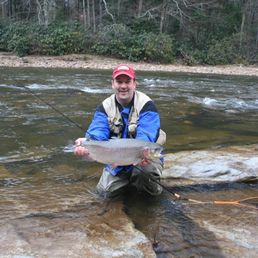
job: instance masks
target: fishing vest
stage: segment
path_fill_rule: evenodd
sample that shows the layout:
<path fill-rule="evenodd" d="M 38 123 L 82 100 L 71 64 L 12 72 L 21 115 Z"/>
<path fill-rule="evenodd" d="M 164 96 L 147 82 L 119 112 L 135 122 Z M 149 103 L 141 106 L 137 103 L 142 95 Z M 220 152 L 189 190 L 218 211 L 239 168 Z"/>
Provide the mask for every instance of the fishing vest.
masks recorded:
<path fill-rule="evenodd" d="M 102 104 L 108 117 L 108 121 L 110 130 L 111 131 L 111 135 L 121 138 L 122 136 L 123 124 L 121 115 L 118 107 L 116 103 L 115 94 L 112 94 L 112 95 L 103 101 Z M 131 108 L 129 115 L 128 122 L 128 134 L 130 138 L 135 138 L 136 134 L 137 126 L 138 121 L 140 112 L 146 103 L 151 100 L 147 95 L 141 92 L 137 91 L 135 91 L 134 99 L 134 103 Z M 159 144 L 163 145 L 165 143 L 166 139 L 166 133 L 162 130 L 160 128 L 159 132 L 159 136 L 156 142 Z"/>

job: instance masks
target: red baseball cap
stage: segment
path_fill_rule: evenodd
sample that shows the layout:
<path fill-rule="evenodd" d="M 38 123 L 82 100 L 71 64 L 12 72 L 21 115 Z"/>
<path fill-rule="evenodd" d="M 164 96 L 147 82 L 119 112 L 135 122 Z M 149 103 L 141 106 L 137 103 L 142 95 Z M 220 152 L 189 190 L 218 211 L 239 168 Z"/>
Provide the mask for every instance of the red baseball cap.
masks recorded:
<path fill-rule="evenodd" d="M 125 64 L 120 64 L 122 65 L 119 65 L 113 69 L 112 78 L 114 79 L 118 77 L 120 75 L 126 75 L 133 79 L 135 79 L 135 73 L 134 69 L 130 66 Z"/>

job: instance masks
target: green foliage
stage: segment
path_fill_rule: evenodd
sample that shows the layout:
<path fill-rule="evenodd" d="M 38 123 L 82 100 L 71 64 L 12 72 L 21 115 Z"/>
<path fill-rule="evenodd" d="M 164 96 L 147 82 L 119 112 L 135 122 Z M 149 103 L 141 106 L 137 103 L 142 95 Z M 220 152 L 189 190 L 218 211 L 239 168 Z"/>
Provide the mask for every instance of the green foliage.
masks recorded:
<path fill-rule="evenodd" d="M 173 42 L 171 37 L 165 34 L 144 33 L 139 35 L 137 34 L 133 34 L 131 30 L 127 27 L 121 24 L 115 24 L 117 25 L 108 26 L 102 29 L 99 33 L 96 39 L 97 43 L 93 44 L 92 51 L 97 54 L 113 56 L 120 58 L 124 58 L 133 61 L 145 60 L 146 61 L 152 61 L 166 63 L 172 61 L 174 56 L 173 51 Z"/>
<path fill-rule="evenodd" d="M 0 23 L 0 49 L 1 51 L 5 51 L 7 50 L 7 46 L 6 41 L 7 43 L 6 38 L 6 28 L 7 27 L 3 26 L 4 25 Z"/>
<path fill-rule="evenodd" d="M 131 31 L 128 27 L 123 24 L 111 24 L 113 25 L 108 25 L 101 28 L 100 29 L 97 35 L 96 40 L 97 40 L 102 43 L 107 43 L 111 40 L 118 39 L 116 40 L 124 41 L 130 37 L 131 35 Z"/>
<path fill-rule="evenodd" d="M 246 63 L 246 60 L 239 48 L 239 36 L 240 35 L 236 34 L 229 37 L 226 37 L 221 40 L 212 40 L 209 44 L 205 49 L 199 49 L 191 47 L 189 44 L 182 44 L 177 50 L 177 56 L 184 64 L 191 65 L 203 64 L 216 65 L 226 64 L 239 63 Z"/>
<path fill-rule="evenodd" d="M 229 35 L 234 34 L 238 32 L 241 25 L 242 19 L 242 12 L 240 4 L 240 2 L 237 3 L 239 4 L 233 2 L 232 0 L 231 4 L 230 1 L 226 2 L 224 10 L 224 16 L 222 20 L 223 20 L 224 28 L 223 33 L 224 31 L 224 37 L 228 36 Z"/>
<path fill-rule="evenodd" d="M 10 41 L 9 42 L 7 48 L 8 50 L 16 52 L 17 55 L 21 57 L 29 54 L 30 52 L 31 46 L 31 42 L 29 37 L 24 36 L 14 35 Z"/>
<path fill-rule="evenodd" d="M 50 28 L 40 35 L 39 40 L 38 47 L 39 45 L 39 51 L 41 54 L 50 55 L 62 55 L 72 53 L 79 53 L 81 52 L 83 48 L 84 36 L 82 32 L 78 31 L 72 31 L 66 26 L 59 26 L 55 27 L 55 26 L 51 28 Z"/>
<path fill-rule="evenodd" d="M 181 45 L 177 50 L 177 59 L 181 61 L 183 64 L 191 66 L 193 65 L 204 64 L 206 61 L 207 51 L 202 50 L 194 49 L 186 45 Z"/>
<path fill-rule="evenodd" d="M 15 52 L 18 56 L 22 56 L 33 53 L 49 55 L 61 55 L 71 53 L 80 53 L 83 49 L 85 40 L 85 36 L 83 32 L 78 28 L 71 28 L 67 24 L 53 25 L 48 28 L 42 26 L 34 25 L 33 23 L 23 22 L 11 22 L 9 25 L 1 24 L 0 29 L 0 34 L 1 38 L 0 43 L 0 49 L 2 50 Z"/>
<path fill-rule="evenodd" d="M 134 33 L 139 35 L 143 33 L 153 32 L 154 33 L 159 33 L 159 29 L 158 24 L 154 21 L 156 20 L 152 20 L 144 18 L 139 18 L 137 19 L 133 19 L 132 24 L 129 25 L 129 26 Z"/>
<path fill-rule="evenodd" d="M 126 52 L 127 42 L 126 44 L 127 38 L 129 38 L 131 34 L 129 30 L 125 25 L 121 24 L 112 24 L 114 25 L 109 25 L 102 28 L 101 28 L 99 32 L 95 38 L 95 42 L 92 47 L 91 50 L 95 53 L 103 55 L 113 56 L 121 58 L 126 58 Z"/>
<path fill-rule="evenodd" d="M 99 6 L 93 1 L 89 1 L 87 7 L 86 24 L 84 28 L 83 5 L 81 0 L 75 5 L 64 5 L 58 0 L 55 6 L 41 9 L 38 5 L 28 5 L 22 4 L 18 1 L 7 1 L 3 5 L 0 17 L 0 50 L 16 52 L 19 56 L 30 54 L 60 55 L 71 53 L 83 53 L 91 51 L 94 53 L 128 59 L 134 61 L 144 60 L 150 62 L 173 62 L 175 55 L 188 65 L 199 64 L 221 64 L 241 61 L 243 55 L 249 62 L 257 63 L 257 24 L 254 20 L 257 16 L 258 1 L 209 1 L 202 4 L 196 2 L 191 5 L 185 5 L 183 1 L 165 1 L 166 5 L 162 7 L 161 1 L 126 1 L 109 1 L 106 7 L 102 2 Z M 244 34 L 240 52 L 237 40 L 232 39 L 241 29 Z M 44 22 L 49 23 L 47 27 L 39 25 Z M 160 33 L 161 24 L 163 33 Z"/>
<path fill-rule="evenodd" d="M 211 45 L 208 50 L 206 63 L 209 64 L 213 65 L 222 64 L 227 64 L 238 63 L 243 62 L 243 58 L 240 52 L 239 47 L 239 38 L 238 34 L 233 36 L 224 38 L 224 39 L 219 41 L 213 42 L 215 43 Z"/>
<path fill-rule="evenodd" d="M 148 61 L 152 61 L 156 62 L 167 63 L 172 61 L 174 56 L 173 51 L 173 43 L 172 38 L 168 35 L 164 34 L 160 33 L 162 34 L 146 33 L 148 34 L 144 34 L 141 38 L 145 55 L 144 59 Z"/>
<path fill-rule="evenodd" d="M 186 44 L 188 49 L 189 47 L 194 51 L 190 54 L 195 56 L 201 63 L 204 59 L 199 60 L 198 56 L 204 56 L 200 52 L 204 53 L 208 51 L 209 46 L 215 42 L 215 41 L 219 41 L 236 33 L 239 32 L 241 24 L 241 7 L 232 1 L 225 1 L 225 4 L 215 4 L 213 8 L 198 8 L 193 10 L 190 22 L 185 28 L 182 33 L 178 34 L 177 40 L 181 41 L 185 46 Z"/>
<path fill-rule="evenodd" d="M 203 64 L 223 64 L 243 62 L 244 58 L 250 62 L 257 63 L 257 42 L 256 38 L 257 28 L 252 26 L 252 22 L 246 13 L 243 41 L 240 48 L 239 39 L 237 34 L 240 31 L 244 4 L 240 1 L 211 2 L 201 8 L 189 8 L 184 5 L 180 5 L 186 16 L 179 19 L 176 13 L 169 12 L 174 5 L 173 0 L 167 7 L 164 19 L 163 33 L 159 33 L 161 11 L 153 1 L 144 1 L 142 8 L 142 16 L 138 17 L 135 12 L 136 2 L 132 5 L 128 0 L 118 7 L 110 1 L 109 11 L 115 16 L 113 20 L 110 15 L 102 13 L 101 19 L 95 19 L 95 26 L 93 31 L 93 20 L 87 22 L 87 31 L 83 26 L 83 22 L 80 11 L 82 6 L 78 6 L 78 10 L 74 9 L 72 13 L 65 13 L 63 8 L 55 9 L 57 16 L 51 14 L 49 21 L 53 22 L 47 27 L 38 25 L 38 17 L 31 11 L 28 15 L 14 16 L 22 20 L 16 21 L 7 19 L 8 13 L 0 22 L 0 50 L 13 52 L 20 56 L 31 54 L 58 55 L 73 53 L 84 53 L 88 52 L 136 61 L 142 61 L 164 63 L 170 63 L 177 59 L 188 65 Z M 14 12 L 19 9 L 21 5 L 16 5 Z M 95 6 L 95 13 L 98 14 L 99 9 Z M 114 19 L 121 22 L 114 24 Z M 25 21 L 25 17 L 32 20 Z"/>
<path fill-rule="evenodd" d="M 2 23 L 1 28 L 1 34 L 0 47 L 2 50 L 11 51 L 15 52 L 18 56 L 23 56 L 27 54 L 29 54 L 31 46 L 31 35 L 29 27 L 27 23 L 26 22 L 20 23 L 22 22 L 17 22 L 13 23 L 10 23 L 10 25 L 4 26 Z"/>
<path fill-rule="evenodd" d="M 124 42 L 120 40 L 113 39 L 108 43 L 98 43 L 96 44 L 92 47 L 92 51 L 97 54 L 104 55 L 112 56 L 120 58 L 127 58 L 127 48 Z"/>

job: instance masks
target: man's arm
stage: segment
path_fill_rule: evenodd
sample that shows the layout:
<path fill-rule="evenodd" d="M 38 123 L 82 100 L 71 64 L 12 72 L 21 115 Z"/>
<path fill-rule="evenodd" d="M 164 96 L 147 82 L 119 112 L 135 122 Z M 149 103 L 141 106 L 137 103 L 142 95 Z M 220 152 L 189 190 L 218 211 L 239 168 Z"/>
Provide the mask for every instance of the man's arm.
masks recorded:
<path fill-rule="evenodd" d="M 79 138 L 74 142 L 77 146 L 75 149 L 74 153 L 79 156 L 89 156 L 89 152 L 87 148 L 80 146 L 85 139 L 86 141 L 86 138 L 94 140 L 108 140 L 109 138 L 110 133 L 107 115 L 101 103 L 100 107 L 99 105 L 96 110 L 91 123 L 88 129 L 85 134 L 85 138 Z"/>
<path fill-rule="evenodd" d="M 108 117 L 104 109 L 102 104 L 98 106 L 96 110 L 92 121 L 87 131 L 86 132 L 85 137 L 90 139 L 97 140 L 108 140 L 110 135 L 109 123 L 108 122 Z"/>
<path fill-rule="evenodd" d="M 154 142 L 156 141 L 159 135 L 160 123 L 160 117 L 155 105 L 152 101 L 150 101 L 145 104 L 140 113 L 137 127 L 136 138 L 139 139 L 147 141 Z"/>
<path fill-rule="evenodd" d="M 136 138 L 140 139 L 145 141 L 156 142 L 157 139 L 159 135 L 160 123 L 160 117 L 158 112 L 153 102 L 151 101 L 150 101 L 145 104 L 140 113 L 138 122 Z M 148 159 L 149 154 L 149 150 L 147 149 L 143 152 L 145 159 L 144 159 L 137 165 L 143 166 L 147 165 L 151 162 Z"/>

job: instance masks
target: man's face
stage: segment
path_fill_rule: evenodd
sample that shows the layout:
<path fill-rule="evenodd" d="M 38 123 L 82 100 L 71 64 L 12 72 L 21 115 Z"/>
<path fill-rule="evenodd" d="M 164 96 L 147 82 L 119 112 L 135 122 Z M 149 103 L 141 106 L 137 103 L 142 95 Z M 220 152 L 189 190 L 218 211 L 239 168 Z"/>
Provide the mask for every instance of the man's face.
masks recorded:
<path fill-rule="evenodd" d="M 120 104 L 125 105 L 129 104 L 132 99 L 134 95 L 134 92 L 136 88 L 136 84 L 135 80 L 126 75 L 119 75 L 119 76 L 112 80 L 112 87 L 114 90 L 117 100 Z"/>

